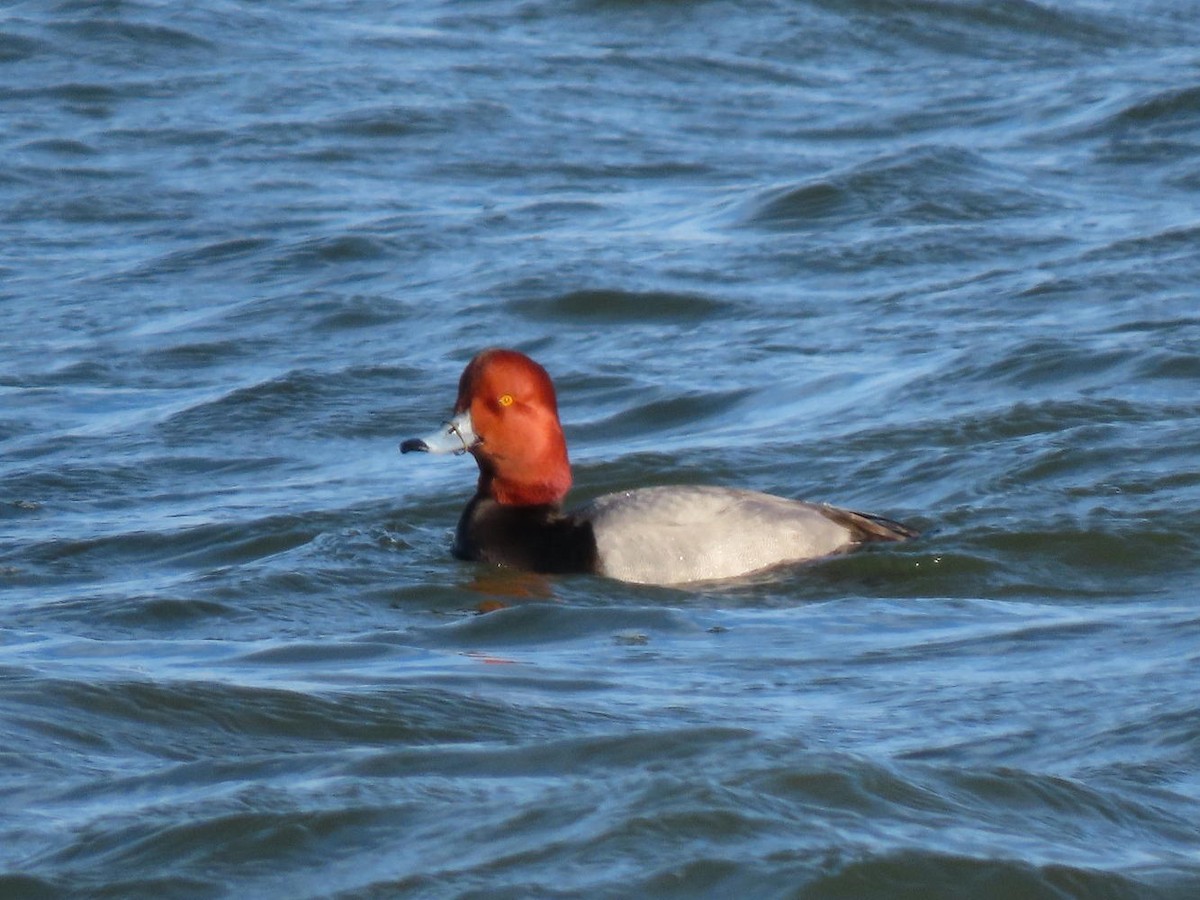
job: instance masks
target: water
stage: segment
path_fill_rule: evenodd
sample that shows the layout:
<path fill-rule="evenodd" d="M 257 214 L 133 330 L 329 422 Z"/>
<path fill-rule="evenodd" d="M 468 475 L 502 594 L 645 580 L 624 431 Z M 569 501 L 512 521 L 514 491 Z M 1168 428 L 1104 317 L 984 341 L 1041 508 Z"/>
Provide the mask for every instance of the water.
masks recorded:
<path fill-rule="evenodd" d="M 0 27 L 0 896 L 412 897 L 1191 898 L 1200 895 L 1200 471 L 1200 21 L 1191 2 L 657 2 L 207 3 L 8 3 Z M 576 503 L 610 489 L 659 483 L 724 483 L 868 509 L 926 529 L 923 541 L 718 587 L 678 590 L 490 571 L 449 557 L 450 532 L 475 479 L 470 459 L 401 459 L 396 444 L 443 419 L 464 361 L 493 343 L 530 351 L 556 378 L 576 472 Z"/>

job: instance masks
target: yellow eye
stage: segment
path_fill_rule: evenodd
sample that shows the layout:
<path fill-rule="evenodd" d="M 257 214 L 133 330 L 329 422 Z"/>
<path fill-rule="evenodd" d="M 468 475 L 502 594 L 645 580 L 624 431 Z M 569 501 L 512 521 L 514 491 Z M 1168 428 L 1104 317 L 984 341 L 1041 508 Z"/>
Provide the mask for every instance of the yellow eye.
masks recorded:
<path fill-rule="evenodd" d="M 501 406 L 506 407 L 513 405 L 514 400 L 513 396 L 509 394 L 504 394 L 499 397 L 499 402 Z"/>

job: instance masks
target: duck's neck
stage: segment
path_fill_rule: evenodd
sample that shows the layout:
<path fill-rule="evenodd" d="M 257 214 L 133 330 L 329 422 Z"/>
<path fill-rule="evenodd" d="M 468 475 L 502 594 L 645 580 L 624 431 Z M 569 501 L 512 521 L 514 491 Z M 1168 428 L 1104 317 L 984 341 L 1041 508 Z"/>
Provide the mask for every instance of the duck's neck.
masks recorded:
<path fill-rule="evenodd" d="M 560 436 L 558 441 L 549 443 L 540 454 L 525 456 L 511 454 L 501 458 L 476 452 L 479 474 L 477 496 L 491 499 L 504 506 L 560 506 L 572 484 L 572 476 L 565 445 Z"/>
<path fill-rule="evenodd" d="M 538 479 L 518 479 L 508 478 L 481 470 L 476 496 L 491 499 L 504 506 L 561 506 L 571 483 L 569 471 L 566 478 Z"/>

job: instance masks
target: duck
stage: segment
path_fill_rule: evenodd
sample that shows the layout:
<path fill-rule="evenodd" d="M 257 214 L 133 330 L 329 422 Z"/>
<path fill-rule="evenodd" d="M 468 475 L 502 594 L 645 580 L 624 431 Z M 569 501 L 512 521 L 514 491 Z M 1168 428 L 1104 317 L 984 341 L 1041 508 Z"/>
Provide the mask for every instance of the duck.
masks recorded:
<path fill-rule="evenodd" d="M 452 417 L 433 433 L 401 442 L 401 453 L 472 454 L 478 466 L 477 488 L 460 516 L 451 551 L 456 558 L 550 575 L 586 573 L 632 583 L 667 586 L 735 579 L 774 568 L 818 560 L 872 544 L 909 541 L 920 536 L 916 529 L 880 516 L 733 487 L 693 485 L 639 487 L 600 496 L 573 510 L 563 509 L 573 479 L 553 381 L 545 369 L 526 354 L 513 349 L 490 348 L 477 353 L 462 371 Z"/>

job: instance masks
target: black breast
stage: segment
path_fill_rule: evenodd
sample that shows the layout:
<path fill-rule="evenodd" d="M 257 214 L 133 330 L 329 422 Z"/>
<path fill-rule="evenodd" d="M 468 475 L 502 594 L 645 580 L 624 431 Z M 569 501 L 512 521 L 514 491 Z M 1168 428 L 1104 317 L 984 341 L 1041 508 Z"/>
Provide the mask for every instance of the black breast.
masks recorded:
<path fill-rule="evenodd" d="M 453 552 L 460 559 L 488 562 L 541 573 L 591 573 L 597 570 L 597 550 L 591 523 L 564 513 L 556 505 L 506 506 L 486 497 L 476 496 L 466 507 L 458 524 Z"/>

